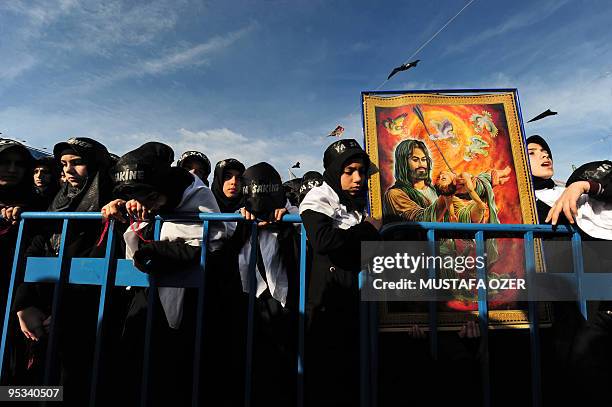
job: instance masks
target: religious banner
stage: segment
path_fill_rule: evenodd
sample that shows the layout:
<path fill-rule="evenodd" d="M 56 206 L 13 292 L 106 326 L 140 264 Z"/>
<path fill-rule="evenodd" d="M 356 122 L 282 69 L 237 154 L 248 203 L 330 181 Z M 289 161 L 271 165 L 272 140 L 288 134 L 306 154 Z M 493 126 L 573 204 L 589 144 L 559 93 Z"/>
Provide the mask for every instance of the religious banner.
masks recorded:
<path fill-rule="evenodd" d="M 476 90 L 462 95 L 442 94 L 436 91 L 389 96 L 363 94 L 363 108 L 366 151 L 380 171 L 369 179 L 371 215 L 387 224 L 391 222 L 449 222 L 507 224 L 536 224 L 536 211 L 524 138 L 519 116 L 516 92 L 483 93 Z M 487 273 L 488 278 L 517 278 L 525 275 L 525 260 L 523 240 L 519 238 L 495 237 L 486 239 Z M 490 325 L 494 327 L 528 327 L 527 313 L 513 292 L 488 292 Z M 477 290 L 463 290 L 453 291 L 454 300 L 438 303 L 438 323 L 441 329 L 453 329 L 477 315 Z M 428 325 L 427 304 L 387 302 L 382 306 L 381 328 L 391 330 L 403 329 L 414 324 Z M 472 237 L 449 238 L 440 233 L 439 249 L 442 255 L 475 254 L 475 243 Z M 458 278 L 474 277 L 477 270 L 472 268 Z M 540 316 L 542 321 L 549 320 L 547 308 L 543 307 Z M 414 233 L 393 239 L 414 240 Z M 438 273 L 453 274 L 452 270 L 441 269 Z"/>

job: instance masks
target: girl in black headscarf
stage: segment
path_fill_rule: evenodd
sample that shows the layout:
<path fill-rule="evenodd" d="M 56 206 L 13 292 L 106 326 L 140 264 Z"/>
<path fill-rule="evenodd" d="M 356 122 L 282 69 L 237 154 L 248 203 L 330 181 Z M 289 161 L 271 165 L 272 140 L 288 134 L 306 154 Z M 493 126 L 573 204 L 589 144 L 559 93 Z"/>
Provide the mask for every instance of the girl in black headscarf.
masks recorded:
<path fill-rule="evenodd" d="M 612 240 L 612 161 L 598 161 L 585 164 L 574 171 L 563 188 L 551 181 L 554 173 L 551 149 L 542 137 L 535 135 L 527 139 L 529 156 L 535 192 L 539 222 L 566 225 L 575 224 L 583 239 L 582 252 L 585 272 L 609 272 L 612 259 L 604 241 Z M 553 302 L 554 319 L 551 335 L 553 357 L 550 374 L 544 371 L 543 377 L 551 377 L 550 397 L 559 404 L 572 401 L 588 405 L 608 405 L 611 393 L 608 384 L 612 378 L 610 342 L 612 335 L 612 302 L 604 301 L 589 309 L 589 320 L 585 321 L 576 306 L 575 302 L 558 302 Z M 557 272 L 572 271 L 572 256 L 567 236 L 542 239 L 547 271 Z M 572 388 L 571 392 L 563 390 Z"/>
<path fill-rule="evenodd" d="M 17 220 L 19 209 L 13 210 L 12 208 L 18 207 L 22 209 L 25 205 L 31 207 L 35 198 L 32 194 L 32 181 L 31 174 L 34 161 L 32 156 L 25 146 L 13 140 L 7 139 L 0 139 L 0 208 L 2 211 L 2 219 L 9 224 L 13 224 Z"/>
<path fill-rule="evenodd" d="M 13 256 L 17 235 L 17 223 L 20 213 L 26 210 L 36 210 L 41 209 L 39 201 L 32 191 L 32 179 L 31 175 L 33 159 L 26 147 L 16 141 L 7 139 L 0 139 L 0 265 L 0 304 L 5 305 L 7 299 Z M 4 318 L 4 312 L 0 317 L 0 324 Z"/>
<path fill-rule="evenodd" d="M 237 211 L 242 205 L 242 194 L 240 182 L 242 175 L 245 170 L 245 166 L 236 159 L 230 158 L 221 161 L 216 164 L 214 173 L 213 182 L 211 189 L 217 201 L 221 213 L 232 213 Z"/>
<path fill-rule="evenodd" d="M 555 198 L 550 199 L 549 196 L 558 196 L 563 189 L 561 186 L 556 185 L 552 177 L 554 173 L 553 158 L 551 150 L 546 141 L 540 135 L 533 135 L 527 138 L 527 147 L 533 184 L 536 196 L 536 206 L 539 222 L 544 224 Z M 569 223 L 565 216 L 561 216 L 558 223 L 566 225 Z"/>
<path fill-rule="evenodd" d="M 187 169 L 188 171 L 197 176 L 203 181 L 206 186 L 209 186 L 208 177 L 210 173 L 211 169 L 211 165 L 210 161 L 206 155 L 198 151 L 187 151 L 182 154 L 177 163 L 177 166 Z"/>
<path fill-rule="evenodd" d="M 242 300 L 240 284 L 240 277 L 238 271 L 238 253 L 242 243 L 239 236 L 235 234 L 237 222 L 226 222 L 227 230 L 227 240 L 219 254 L 211 260 L 221 262 L 211 272 L 211 295 L 220 299 L 229 295 L 234 300 L 227 302 L 234 306 Z M 246 168 L 241 162 L 232 158 L 218 162 L 215 168 L 211 189 L 221 213 L 234 213 L 244 206 L 242 187 L 242 177 Z"/>
<path fill-rule="evenodd" d="M 137 217 L 137 224 L 132 224 L 123 235 L 126 246 L 125 256 L 132 259 L 139 270 L 160 277 L 180 272 L 184 275 L 202 273 L 199 263 L 201 256 L 203 227 L 201 221 L 164 221 L 160 231 L 160 240 L 152 241 L 154 223 L 150 221 L 150 215 L 157 213 L 177 213 L 218 212 L 218 207 L 212 193 L 199 177 L 180 167 L 170 167 L 174 153 L 170 147 L 161 143 L 149 142 L 127 153 L 119 159 L 114 169 L 115 186 L 113 192 L 117 199 L 103 207 L 102 214 L 127 222 L 117 208 L 125 208 L 128 215 Z M 178 287 L 158 287 L 154 303 L 155 313 L 153 333 L 155 340 L 150 356 L 155 366 L 155 373 L 151 376 L 153 393 L 152 398 L 154 405 L 186 405 L 191 395 L 194 338 L 196 321 L 197 290 Z M 142 372 L 142 352 L 147 315 L 150 311 L 148 301 L 149 289 L 135 288 L 124 327 L 121 344 L 122 351 L 121 374 L 117 375 L 121 401 L 131 405 L 138 404 Z M 208 278 L 213 257 L 220 247 L 225 229 L 223 223 L 211 222 L 209 226 L 205 274 Z M 205 320 L 208 325 L 208 307 L 205 303 Z M 203 338 L 206 350 L 208 343 L 208 334 Z M 213 332 L 210 326 L 206 325 L 205 332 Z"/>
<path fill-rule="evenodd" d="M 552 303 L 554 319 L 550 332 L 544 332 L 542 348 L 549 350 L 549 360 L 543 360 L 544 396 L 552 404 L 562 404 L 570 400 L 591 405 L 603 405 L 601 400 L 609 400 L 609 394 L 599 399 L 605 391 L 605 385 L 610 379 L 609 369 L 602 368 L 607 363 L 601 348 L 596 350 L 598 339 L 597 325 L 604 326 L 612 321 L 609 315 L 601 312 L 595 314 L 595 323 L 585 321 L 574 301 L 557 301 Z M 602 225 L 596 226 L 598 217 L 591 212 L 592 218 L 586 217 L 581 212 L 574 221 L 575 214 L 559 210 L 555 217 L 551 216 L 552 208 L 558 208 L 559 199 L 576 187 L 581 188 L 573 200 L 574 207 L 579 207 L 587 201 L 591 200 L 590 208 L 595 208 L 594 200 L 602 199 L 600 179 L 593 177 L 593 173 L 587 174 L 583 171 L 576 170 L 564 187 L 555 183 L 552 178 L 554 174 L 553 155 L 548 143 L 539 135 L 533 135 L 527 138 L 527 146 L 536 200 L 536 206 L 539 223 L 544 224 L 549 223 L 565 225 L 576 222 L 583 240 L 591 241 L 600 236 L 610 236 L 611 232 Z M 572 272 L 573 263 L 568 236 L 542 237 L 542 248 L 547 272 Z M 591 249 L 596 246 L 585 244 L 583 248 L 584 264 L 585 271 L 595 271 L 596 263 L 606 257 L 605 251 Z M 609 304 L 603 303 L 603 309 L 612 309 Z M 598 324 L 598 319 L 608 320 L 602 324 Z M 584 190 L 581 184 L 587 184 Z M 579 399 L 573 400 L 579 394 Z"/>
<path fill-rule="evenodd" d="M 95 340 L 99 287 L 83 285 L 71 285 L 65 288 L 61 311 L 57 312 L 57 326 L 61 374 L 61 382 L 64 386 L 66 403 L 80 405 L 87 402 L 89 394 L 89 380 Z M 108 168 L 110 162 L 108 152 L 102 144 L 89 138 L 71 138 L 66 142 L 58 143 L 54 148 L 54 156 L 61 164 L 66 181 L 51 203 L 49 210 L 57 212 L 77 211 L 98 212 L 103 203 L 109 200 L 111 184 Z M 23 283 L 17 288 L 13 309 L 17 314 L 22 333 L 30 344 L 38 343 L 45 338 L 51 323 L 51 306 L 53 298 L 53 285 L 42 283 Z M 70 221 L 63 256 L 70 258 L 104 257 L 106 244 L 97 245 L 101 229 L 91 227 L 91 222 Z M 61 241 L 61 223 L 49 222 L 43 228 L 44 232 L 36 236 L 24 254 L 28 257 L 52 257 L 58 254 Z M 41 354 L 33 351 L 30 361 L 34 368 L 40 368 Z"/>
<path fill-rule="evenodd" d="M 205 372 L 204 379 L 208 385 L 203 402 L 222 405 L 238 405 L 243 403 L 244 393 L 243 375 L 236 373 L 244 370 L 245 337 L 247 321 L 246 316 L 247 298 L 242 291 L 238 261 L 240 238 L 236 233 L 237 222 L 225 222 L 227 233 L 222 249 L 209 257 L 208 279 L 206 284 L 207 318 L 209 330 L 204 358 Z M 219 161 L 215 166 L 211 188 L 221 213 L 235 213 L 243 206 L 242 177 L 246 167 L 233 157 Z"/>
<path fill-rule="evenodd" d="M 46 207 L 48 207 L 58 191 L 59 187 L 59 169 L 58 162 L 52 157 L 43 157 L 36 160 L 33 169 L 34 193 L 42 200 L 46 201 Z"/>
<path fill-rule="evenodd" d="M 367 178 L 370 171 L 370 161 L 367 154 L 354 139 L 344 139 L 331 144 L 324 153 L 324 165 L 323 184 L 312 189 L 306 196 L 299 207 L 308 238 L 312 259 L 308 294 L 307 313 L 309 327 L 307 340 L 308 346 L 306 368 L 307 403 L 314 406 L 358 406 L 359 342 L 359 306 L 358 274 L 361 270 L 360 263 L 361 241 L 379 240 L 380 221 L 368 217 L 366 212 Z"/>

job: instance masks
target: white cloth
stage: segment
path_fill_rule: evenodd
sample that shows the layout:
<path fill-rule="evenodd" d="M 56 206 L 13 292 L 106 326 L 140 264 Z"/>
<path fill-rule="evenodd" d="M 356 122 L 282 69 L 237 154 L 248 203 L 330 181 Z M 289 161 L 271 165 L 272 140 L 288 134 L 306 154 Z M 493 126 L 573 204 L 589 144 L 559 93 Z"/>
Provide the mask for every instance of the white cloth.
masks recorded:
<path fill-rule="evenodd" d="M 193 183 L 185 189 L 182 199 L 173 212 L 180 213 L 213 212 L 219 212 L 218 206 L 211 190 L 195 175 Z M 185 243 L 194 246 L 200 246 L 202 242 L 203 227 L 201 222 L 163 222 L 160 234 L 160 240 L 166 240 L 173 241 L 179 238 L 185 240 Z M 167 287 L 158 287 L 160 300 L 170 328 L 179 329 L 182 319 L 185 288 Z M 209 222 L 208 246 L 211 251 L 219 250 L 225 235 L 225 226 L 223 222 Z M 134 231 L 129 228 L 124 234 L 124 239 L 126 243 L 126 258 L 131 260 L 138 247 L 138 237 Z M 190 268 L 187 272 L 202 273 L 199 265 Z M 142 222 L 137 230 L 144 228 L 148 222 Z"/>
<path fill-rule="evenodd" d="M 536 198 L 540 200 L 549 206 L 552 207 L 564 191 L 565 189 L 564 187 L 555 185 L 555 188 L 540 189 L 535 191 Z"/>
<path fill-rule="evenodd" d="M 580 228 L 586 233 L 592 237 L 607 240 L 612 240 L 612 203 L 606 203 L 592 198 L 585 194 L 583 194 L 578 202 L 578 216 L 576 220 Z"/>
<path fill-rule="evenodd" d="M 258 266 L 256 264 L 256 297 L 258 297 L 268 288 L 272 297 L 279 301 L 283 307 L 286 305 L 286 301 L 288 288 L 288 281 L 286 269 L 282 261 L 279 242 L 278 241 L 278 232 L 268 230 L 264 228 L 259 230 L 258 235 L 259 245 L 263 262 L 265 269 L 267 283 L 262 277 Z M 239 269 L 242 283 L 243 291 L 249 293 L 248 274 L 251 250 L 251 243 L 249 238 L 239 252 Z M 288 200 L 285 207 L 291 215 L 297 213 L 298 207 L 291 205 Z M 228 227 L 233 235 L 235 228 L 235 224 Z"/>
<path fill-rule="evenodd" d="M 323 182 L 323 184 L 312 189 L 307 193 L 299 207 L 299 213 L 302 214 L 305 210 L 310 210 L 321 213 L 333 219 L 335 227 L 345 230 L 362 222 L 367 215 L 366 211 L 348 211 L 346 206 L 341 203 L 338 194 L 327 183 Z"/>
<path fill-rule="evenodd" d="M 580 229 L 590 236 L 596 238 L 607 240 L 612 240 L 612 203 L 606 203 L 590 197 L 586 194 L 582 194 L 577 202 L 577 211 L 576 222 Z M 538 190 L 535 191 L 537 198 L 549 206 L 552 207 L 564 191 L 565 187 L 555 186 L 555 188 Z"/>

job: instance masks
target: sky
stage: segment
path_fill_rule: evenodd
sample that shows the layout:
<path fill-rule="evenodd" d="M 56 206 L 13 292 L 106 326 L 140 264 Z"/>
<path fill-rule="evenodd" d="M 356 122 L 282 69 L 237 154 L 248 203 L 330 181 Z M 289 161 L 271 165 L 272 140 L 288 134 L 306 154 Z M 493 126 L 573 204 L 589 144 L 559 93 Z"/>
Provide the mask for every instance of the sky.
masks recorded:
<path fill-rule="evenodd" d="M 287 179 L 287 169 L 298 160 L 303 165 L 293 172 L 299 176 L 309 169 L 322 170 L 322 153 L 333 140 L 325 136 L 339 124 L 345 127 L 344 137 L 363 141 L 360 101 L 362 91 L 378 89 L 392 68 L 405 61 L 466 4 L 467 0 L 415 1 L 265 0 L 207 1 L 173 0 L 144 1 L 35 0 L 0 2 L 0 131 L 4 136 L 24 140 L 31 146 L 50 149 L 58 141 L 77 136 L 96 138 L 119 156 L 149 140 L 169 143 L 178 155 L 189 148 L 205 152 L 213 162 L 234 156 L 249 165 L 268 160 Z M 555 178 L 567 179 L 574 165 L 612 157 L 612 29 L 612 3 L 607 0 L 540 0 L 494 1 L 476 0 L 415 56 L 421 61 L 417 68 L 396 75 L 380 89 L 385 90 L 518 87 L 524 121 L 549 108 L 560 113 L 556 116 L 525 125 L 527 134 L 540 134 L 547 139 L 555 157 Z"/>

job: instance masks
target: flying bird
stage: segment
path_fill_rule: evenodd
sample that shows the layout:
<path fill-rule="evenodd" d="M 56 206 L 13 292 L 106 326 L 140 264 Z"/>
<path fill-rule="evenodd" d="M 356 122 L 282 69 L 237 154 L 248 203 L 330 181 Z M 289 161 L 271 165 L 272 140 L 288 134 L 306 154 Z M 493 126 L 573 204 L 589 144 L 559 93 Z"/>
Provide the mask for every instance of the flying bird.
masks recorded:
<path fill-rule="evenodd" d="M 557 115 L 557 112 L 552 111 L 549 109 L 546 110 L 533 118 L 526 123 L 529 123 L 535 121 L 540 120 L 549 116 Z"/>
<path fill-rule="evenodd" d="M 341 126 L 339 125 L 327 136 L 330 137 L 340 137 L 343 133 L 345 129 Z"/>
<path fill-rule="evenodd" d="M 291 168 L 300 168 L 300 163 L 299 161 L 295 163 Z"/>
<path fill-rule="evenodd" d="M 416 60 L 402 65 L 393 69 L 393 70 L 389 75 L 387 79 L 388 80 L 392 77 L 397 73 L 403 71 L 405 71 L 413 67 L 416 67 L 419 61 L 421 60 Z"/>

